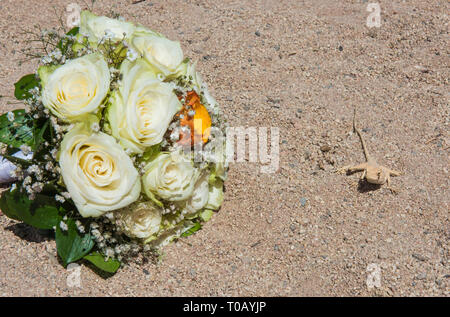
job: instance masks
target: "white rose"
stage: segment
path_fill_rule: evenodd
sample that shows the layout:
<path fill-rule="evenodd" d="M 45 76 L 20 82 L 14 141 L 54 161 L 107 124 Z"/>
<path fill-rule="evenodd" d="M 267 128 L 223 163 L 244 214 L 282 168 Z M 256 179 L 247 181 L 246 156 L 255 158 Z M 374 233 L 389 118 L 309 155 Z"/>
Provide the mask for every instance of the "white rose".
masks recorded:
<path fill-rule="evenodd" d="M 165 76 L 175 73 L 183 60 L 183 52 L 179 42 L 172 41 L 166 38 L 162 35 L 139 26 L 134 34 L 131 41 L 132 45 L 137 52 L 141 54 L 150 65 L 155 68 L 158 73 L 161 73 Z"/>
<path fill-rule="evenodd" d="M 213 163 L 213 167 L 214 175 L 215 176 L 225 181 L 227 174 L 227 170 L 229 165 L 226 158 L 226 148 L 225 137 L 221 134 L 215 134 L 213 140 L 207 144 L 204 149 L 204 152 L 208 154 L 207 160 L 212 163 Z"/>
<path fill-rule="evenodd" d="M 192 196 L 186 202 L 184 209 L 189 214 L 195 213 L 203 208 L 213 210 L 218 210 L 223 202 L 223 181 L 220 179 L 214 176 L 204 172 L 195 184 Z"/>
<path fill-rule="evenodd" d="M 206 205 L 205 204 L 205 208 L 213 210 L 218 210 L 220 207 L 223 201 L 223 181 L 217 178 L 216 178 L 214 182 L 210 184 L 209 188 L 209 192 L 208 201 Z"/>
<path fill-rule="evenodd" d="M 131 23 L 109 18 L 102 16 L 98 16 L 88 11 L 82 11 L 80 18 L 80 34 L 87 36 L 91 42 L 96 42 L 101 39 L 105 37 L 110 39 L 111 41 L 116 42 L 128 38 L 132 35 L 135 30 L 135 26 Z"/>
<path fill-rule="evenodd" d="M 199 176 L 199 172 L 193 165 L 192 161 L 179 152 L 173 152 L 169 153 L 165 152 L 160 152 L 158 156 L 148 163 L 145 167 L 145 173 L 142 177 L 144 191 L 150 199 L 154 195 L 170 201 L 182 201 L 188 199 L 192 195 L 195 184 Z"/>
<path fill-rule="evenodd" d="M 127 236 L 133 238 L 146 239 L 157 233 L 160 228 L 162 217 L 162 211 L 154 204 L 150 202 L 143 202 L 134 204 L 133 204 L 123 209 L 119 210 L 114 213 L 115 223 Z"/>
<path fill-rule="evenodd" d="M 61 145 L 59 162 L 63 179 L 66 186 L 78 210 L 83 217 L 96 217 L 110 211 L 122 208 L 136 201 L 140 193 L 141 187 L 138 173 L 129 157 L 113 137 L 101 132 L 93 133 L 88 129 L 89 121 L 84 124 L 79 123 L 65 135 Z"/>
<path fill-rule="evenodd" d="M 203 208 L 208 202 L 209 194 L 209 182 L 208 184 L 209 177 L 209 173 L 204 172 L 199 178 L 196 183 L 191 197 L 188 199 L 184 208 L 189 214 L 194 213 L 199 210 Z"/>
<path fill-rule="evenodd" d="M 110 75 L 107 63 L 100 54 L 91 54 L 70 61 L 63 65 L 56 68 L 53 66 L 41 66 L 38 71 L 42 82 L 42 101 L 45 107 L 49 109 L 54 115 L 65 121 L 69 121 L 81 120 L 84 115 L 88 113 L 95 113 L 105 98 L 108 92 L 110 83 Z"/>
<path fill-rule="evenodd" d="M 146 148 L 161 142 L 166 131 L 175 114 L 180 110 L 182 106 L 170 85 L 159 80 L 142 59 L 140 59 L 135 62 L 124 61 L 121 67 L 121 72 L 123 77 L 118 91 L 114 92 L 108 111 L 107 116 L 111 126 L 112 133 L 121 143 L 123 147 L 128 149 L 135 153 L 143 153 Z"/>

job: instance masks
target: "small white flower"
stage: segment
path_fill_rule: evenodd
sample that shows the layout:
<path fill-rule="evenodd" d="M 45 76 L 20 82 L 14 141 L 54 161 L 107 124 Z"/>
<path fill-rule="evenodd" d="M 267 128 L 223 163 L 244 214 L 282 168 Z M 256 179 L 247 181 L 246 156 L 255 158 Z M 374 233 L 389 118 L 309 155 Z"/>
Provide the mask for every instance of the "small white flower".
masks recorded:
<path fill-rule="evenodd" d="M 113 39 L 115 35 L 111 30 L 107 29 L 105 29 L 105 34 L 104 38 L 107 40 Z"/>
<path fill-rule="evenodd" d="M 104 239 L 101 235 L 100 231 L 97 229 L 93 229 L 91 232 L 95 239 L 101 242 L 101 241 L 105 240 Z"/>
<path fill-rule="evenodd" d="M 176 130 L 175 130 L 170 134 L 170 138 L 172 142 L 175 142 L 179 140 L 179 132 Z"/>
<path fill-rule="evenodd" d="M 51 57 L 47 56 L 43 57 L 41 60 L 42 64 L 45 64 L 43 65 L 51 63 L 52 61 Z"/>
<path fill-rule="evenodd" d="M 58 60 L 62 58 L 62 53 L 60 49 L 58 49 L 54 50 L 54 51 L 50 53 L 50 56 Z"/>
<path fill-rule="evenodd" d="M 57 194 L 55 196 L 55 200 L 59 202 L 64 203 L 65 201 L 64 197 L 61 196 Z"/>
<path fill-rule="evenodd" d="M 7 113 L 7 117 L 8 121 L 12 122 L 13 120 L 14 122 L 15 117 L 14 113 L 10 111 L 10 112 Z"/>
<path fill-rule="evenodd" d="M 71 197 L 69 192 L 62 192 L 61 195 L 66 199 L 70 199 Z"/>
<path fill-rule="evenodd" d="M 190 128 L 188 126 L 185 126 L 181 127 L 181 130 L 186 133 L 189 134 L 190 132 Z"/>
<path fill-rule="evenodd" d="M 56 158 L 58 150 L 56 149 L 54 149 L 50 151 L 51 154 L 53 158 Z"/>
<path fill-rule="evenodd" d="M 44 186 L 44 185 L 45 184 L 39 182 L 35 183 L 32 185 L 32 189 L 33 191 L 38 193 L 42 191 Z"/>
<path fill-rule="evenodd" d="M 52 162 L 47 162 L 45 166 L 45 168 L 47 171 L 51 171 L 54 167 Z"/>
<path fill-rule="evenodd" d="M 114 249 L 113 249 L 109 247 L 107 249 L 106 247 L 105 255 L 107 259 L 110 258 L 114 257 Z"/>
<path fill-rule="evenodd" d="M 94 122 L 91 126 L 91 130 L 96 133 L 100 131 L 100 127 L 98 123 L 99 122 Z"/>
<path fill-rule="evenodd" d="M 28 185 L 32 182 L 32 178 L 29 176 L 28 176 L 24 179 L 23 186 L 27 186 Z"/>
<path fill-rule="evenodd" d="M 107 212 L 104 216 L 108 219 L 112 221 L 113 219 L 114 221 L 114 213 L 110 212 L 108 214 Z"/>
<path fill-rule="evenodd" d="M 139 55 L 134 49 L 130 48 L 128 48 L 127 53 L 127 59 L 131 61 L 132 62 L 136 60 L 139 56 Z"/>
<path fill-rule="evenodd" d="M 59 225 L 61 230 L 63 231 L 67 231 L 68 229 L 68 225 L 62 221 L 61 221 Z"/>
<path fill-rule="evenodd" d="M 79 232 L 82 233 L 86 232 L 85 231 L 85 229 L 81 222 L 78 219 L 75 223 Z"/>

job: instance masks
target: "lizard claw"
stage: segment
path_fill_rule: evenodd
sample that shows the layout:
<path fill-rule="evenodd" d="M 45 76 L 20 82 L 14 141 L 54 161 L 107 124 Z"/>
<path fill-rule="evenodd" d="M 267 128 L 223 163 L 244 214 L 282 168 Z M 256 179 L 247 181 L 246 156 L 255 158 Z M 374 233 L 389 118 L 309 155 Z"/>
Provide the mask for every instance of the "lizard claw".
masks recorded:
<path fill-rule="evenodd" d="M 397 195 L 398 195 L 399 191 L 397 189 L 390 187 L 388 187 L 388 188 L 392 194 Z"/>

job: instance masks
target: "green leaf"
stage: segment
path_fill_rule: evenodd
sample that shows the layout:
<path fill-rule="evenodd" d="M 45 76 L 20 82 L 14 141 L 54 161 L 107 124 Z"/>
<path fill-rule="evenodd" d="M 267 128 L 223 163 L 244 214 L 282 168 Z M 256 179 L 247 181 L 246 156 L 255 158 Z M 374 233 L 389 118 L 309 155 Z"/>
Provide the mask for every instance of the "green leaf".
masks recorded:
<path fill-rule="evenodd" d="M 69 43 L 70 40 L 66 38 L 62 39 L 61 39 L 58 44 L 58 48 L 62 51 L 63 54 L 66 53 Z M 79 31 L 79 27 L 74 27 L 65 34 L 69 36 L 74 36 L 78 35 Z"/>
<path fill-rule="evenodd" d="M 79 27 L 75 27 L 73 28 L 66 33 L 66 35 L 76 36 L 79 32 L 80 27 L 79 29 Z"/>
<path fill-rule="evenodd" d="M 74 219 L 68 218 L 65 222 L 68 228 L 67 231 L 62 231 L 59 221 L 56 227 L 56 233 L 55 237 L 57 249 L 58 254 L 62 260 L 65 267 L 70 263 L 74 262 L 82 258 L 89 253 L 94 246 L 93 238 L 90 233 L 83 234 L 78 232 L 76 224 Z M 63 221 L 61 217 L 59 220 Z"/>
<path fill-rule="evenodd" d="M 98 252 L 92 252 L 91 254 L 84 256 L 84 258 L 93 264 L 98 268 L 106 272 L 111 273 L 115 273 L 119 268 L 121 264 L 120 261 L 113 259 L 108 259 L 106 262 L 104 256 Z"/>
<path fill-rule="evenodd" d="M 32 145 L 33 141 L 33 137 L 32 118 L 27 115 L 23 109 L 11 111 L 14 115 L 14 119 L 11 123 L 7 117 L 7 113 L 0 116 L 0 142 L 8 145 L 15 148 L 18 148 L 22 145 Z"/>
<path fill-rule="evenodd" d="M 214 171 L 213 170 L 210 174 L 210 175 L 208 179 L 208 183 L 210 184 L 214 184 L 216 180 L 217 176 L 216 178 L 216 172 Z"/>
<path fill-rule="evenodd" d="M 15 90 L 14 94 L 15 96 L 18 100 L 22 100 L 30 98 L 32 95 L 28 92 L 33 88 L 39 86 L 39 82 L 34 74 L 28 74 L 30 75 L 23 76 L 18 82 L 14 84 L 15 86 Z"/>
<path fill-rule="evenodd" d="M 58 222 L 60 211 L 64 211 L 62 207 L 57 205 L 57 203 L 53 197 L 37 194 L 35 200 L 29 200 L 28 195 L 24 192 L 18 189 L 12 190 L 14 191 L 7 190 L 3 192 L 0 201 L 0 207 L 3 213 L 9 217 L 16 220 L 21 221 L 34 227 L 41 229 L 52 229 Z"/>
<path fill-rule="evenodd" d="M 3 157 L 9 161 L 14 164 L 16 164 L 24 166 L 28 166 L 34 163 L 31 161 L 26 160 L 21 158 L 6 154 L 4 154 Z"/>
<path fill-rule="evenodd" d="M 192 235 L 193 234 L 202 228 L 202 225 L 199 223 L 195 223 L 192 227 L 187 230 L 180 236 L 185 237 Z"/>
<path fill-rule="evenodd" d="M 33 151 L 38 152 L 41 150 L 42 145 L 45 141 L 45 140 L 44 136 L 49 126 L 49 125 L 50 119 L 46 120 L 42 126 L 43 127 L 39 127 L 36 123 L 33 132 L 33 143 L 32 147 Z"/>
<path fill-rule="evenodd" d="M 144 161 L 150 161 L 152 160 L 160 153 L 161 149 L 161 144 L 156 144 L 147 149 L 143 154 L 141 160 Z"/>
<path fill-rule="evenodd" d="M 209 209 L 206 209 L 202 211 L 199 216 L 200 216 L 200 220 L 201 219 L 205 222 L 209 221 L 211 218 L 213 214 L 213 210 Z"/>
<path fill-rule="evenodd" d="M 160 207 L 164 207 L 164 205 L 161 201 L 157 199 L 155 195 L 150 191 L 149 191 L 146 193 L 151 200 L 157 205 Z"/>

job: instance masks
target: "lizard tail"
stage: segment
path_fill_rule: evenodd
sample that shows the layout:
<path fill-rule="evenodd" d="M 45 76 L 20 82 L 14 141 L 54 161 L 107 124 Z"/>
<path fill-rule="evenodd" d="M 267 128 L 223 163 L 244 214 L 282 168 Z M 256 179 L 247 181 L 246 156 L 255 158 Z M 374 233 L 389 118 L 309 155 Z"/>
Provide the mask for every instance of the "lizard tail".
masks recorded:
<path fill-rule="evenodd" d="M 369 161 L 370 157 L 368 153 L 367 147 L 365 141 L 362 136 L 361 132 L 356 126 L 356 106 L 354 110 L 353 123 L 353 129 L 358 135 L 360 139 L 363 149 L 366 160 L 367 161 Z"/>

